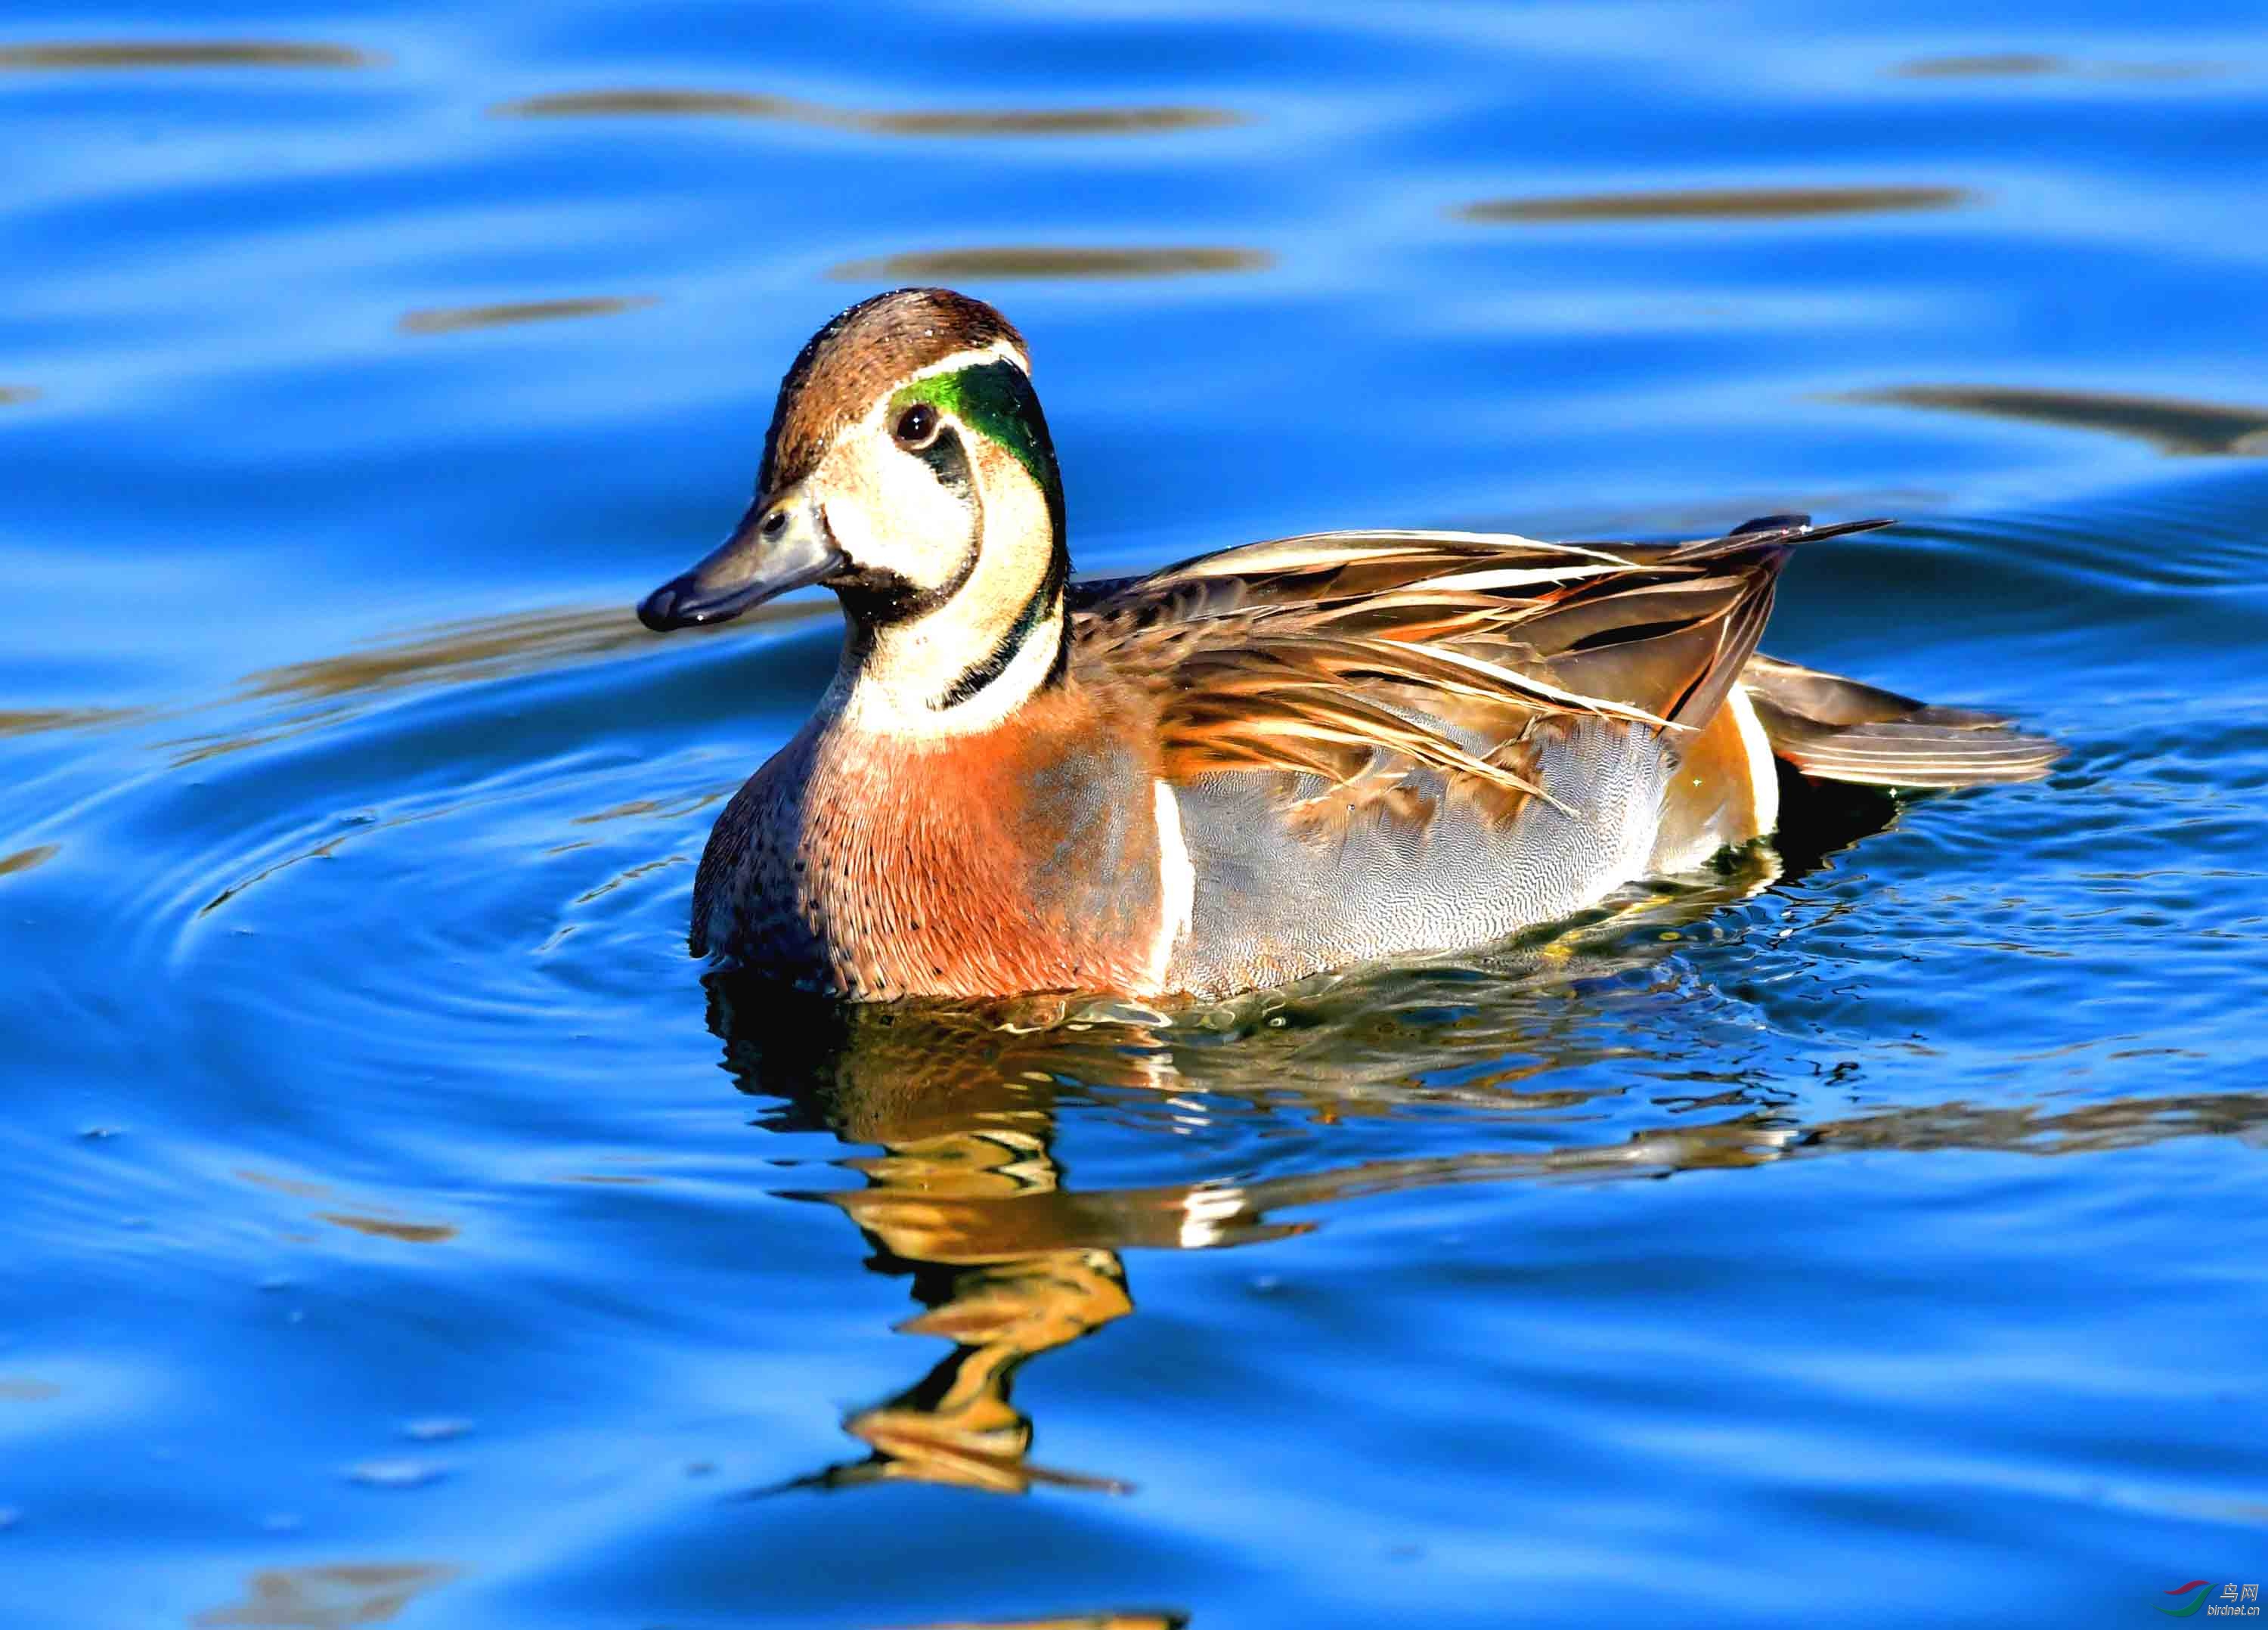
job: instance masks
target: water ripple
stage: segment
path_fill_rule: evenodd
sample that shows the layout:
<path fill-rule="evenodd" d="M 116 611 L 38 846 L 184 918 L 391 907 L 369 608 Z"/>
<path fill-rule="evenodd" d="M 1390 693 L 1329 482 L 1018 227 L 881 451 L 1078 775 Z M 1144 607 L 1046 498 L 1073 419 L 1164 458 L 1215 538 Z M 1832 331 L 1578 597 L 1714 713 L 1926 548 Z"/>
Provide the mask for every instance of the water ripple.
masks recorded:
<path fill-rule="evenodd" d="M 96 729 L 131 722 L 149 716 L 144 709 L 121 707 L 77 707 L 0 710 L 0 737 L 33 734 L 54 731 Z"/>
<path fill-rule="evenodd" d="M 838 281 L 883 282 L 909 280 L 1123 279 L 1269 270 L 1275 257 L 1263 250 L 1227 247 L 1119 248 L 1033 246 L 988 247 L 908 253 L 843 263 L 829 269 L 828 277 Z"/>
<path fill-rule="evenodd" d="M 620 89 L 541 95 L 496 105 L 490 112 L 497 116 L 551 118 L 690 115 L 777 121 L 870 134 L 918 136 L 1025 136 L 1133 135 L 1229 127 L 1246 122 L 1245 116 L 1229 109 L 1193 106 L 1172 106 L 971 111 L 937 110 L 884 111 L 845 109 L 788 97 L 755 93 L 668 89 Z"/>
<path fill-rule="evenodd" d="M 1912 59 L 1894 65 L 1889 71 L 1895 77 L 1911 79 L 2026 79 L 2068 77 L 2114 80 L 2162 81 L 2199 78 L 2220 71 L 2214 64 L 2194 62 L 2130 63 L 2076 61 L 2055 55 L 2030 52 L 1935 55 Z"/>
<path fill-rule="evenodd" d="M 0 877 L 13 873 L 26 872 L 54 858 L 61 851 L 58 845 L 46 844 L 30 847 L 0 856 Z"/>
<path fill-rule="evenodd" d="M 887 1624 L 1240 1626 L 1595 1618 L 1747 1623 L 1798 1600 L 1918 1624 L 1973 1601 L 2077 1623 L 2111 1617 L 2167 1558 L 2228 1554 L 2261 1521 L 2263 1176 L 2261 801 L 2268 795 L 2268 473 L 2246 360 L 2261 354 L 2257 26 L 2234 0 L 2189 20 L 1937 16 L 1886 4 L 1674 29 L 1617 7 L 909 7 L 853 28 L 828 9 L 563 0 L 538 15 L 375 0 L 285 41 L 145 41 L 126 10 L 0 30 L 12 296 L 0 310 L 1 572 L 14 619 L 0 650 L 0 1154 L 17 1307 L 0 1332 L 0 1594 L 45 1626 L 114 1601 L 170 1626 Z M 830 600 L 665 640 L 628 608 L 720 525 L 757 461 L 777 372 L 838 300 L 836 277 L 1002 282 L 1038 350 L 1081 559 L 1122 571 L 1304 527 L 1472 520 L 1587 537 L 1896 498 L 1915 524 L 1791 560 L 1767 648 L 1920 696 L 2017 712 L 2073 749 L 2050 781 L 1911 800 L 1801 784 L 1777 842 L 1491 952 L 1357 970 L 1189 1012 L 1076 1000 L 841 1014 L 704 978 L 685 949 L 689 880 L 722 801 L 807 718 L 841 639 Z"/>
<path fill-rule="evenodd" d="M 86 41 L 0 47 L 0 70 L 151 69 L 220 67 L 319 69 L 373 69 L 387 65 L 387 57 L 345 45 L 296 41 Z"/>
<path fill-rule="evenodd" d="M 437 335 L 475 329 L 616 313 L 647 307 L 657 303 L 653 296 L 605 296 L 534 300 L 453 307 L 423 308 L 409 312 L 398 320 L 401 332 L 416 335 Z"/>
<path fill-rule="evenodd" d="M 260 1570 L 249 1576 L 241 1602 L 199 1612 L 189 1622 L 199 1630 L 226 1630 L 232 1626 L 293 1626 L 299 1630 L 328 1630 L 392 1621 L 416 1599 L 459 1578 L 463 1569 L 449 1563 L 409 1563 L 391 1561 L 302 1566 Z"/>
<path fill-rule="evenodd" d="M 1847 393 L 1840 400 L 1940 409 L 2134 437 L 2170 454 L 2268 454 L 2268 407 L 2117 393 L 2014 387 L 1918 384 Z"/>
<path fill-rule="evenodd" d="M 1763 187 L 1676 189 L 1486 200 L 1461 206 L 1454 214 L 1471 222 L 1538 224 L 1706 219 L 1783 220 L 1832 216 L 1951 210 L 1976 202 L 1976 195 L 1961 187 L 1917 186 Z"/>

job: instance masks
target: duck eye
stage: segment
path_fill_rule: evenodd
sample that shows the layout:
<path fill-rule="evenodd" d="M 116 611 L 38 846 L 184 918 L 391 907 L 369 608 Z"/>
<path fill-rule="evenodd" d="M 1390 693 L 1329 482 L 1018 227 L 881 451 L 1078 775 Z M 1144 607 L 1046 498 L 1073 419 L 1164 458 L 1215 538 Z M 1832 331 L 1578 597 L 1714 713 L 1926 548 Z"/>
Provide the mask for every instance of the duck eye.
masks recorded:
<path fill-rule="evenodd" d="M 900 446 L 911 450 L 925 445 L 934 438 L 938 428 L 937 416 L 933 408 L 926 403 L 916 403 L 907 409 L 898 420 L 894 431 L 895 439 Z"/>

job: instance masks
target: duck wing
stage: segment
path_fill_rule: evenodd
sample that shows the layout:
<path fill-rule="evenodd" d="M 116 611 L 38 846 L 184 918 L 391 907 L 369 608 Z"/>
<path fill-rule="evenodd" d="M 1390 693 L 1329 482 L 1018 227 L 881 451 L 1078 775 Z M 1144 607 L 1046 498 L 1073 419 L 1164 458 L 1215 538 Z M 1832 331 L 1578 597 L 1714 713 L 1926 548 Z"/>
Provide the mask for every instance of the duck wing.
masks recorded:
<path fill-rule="evenodd" d="M 1802 517 L 1771 517 L 1729 535 L 1682 543 L 1550 543 L 1505 535 L 1408 531 L 1337 532 L 1257 543 L 1194 558 L 1140 578 L 1084 586 L 1074 600 L 1074 666 L 1145 680 L 1158 689 L 1167 778 L 1176 782 L 1233 769 L 1309 772 L 1344 784 L 1370 772 L 1380 752 L 1532 796 L 1504 750 L 1543 719 L 1614 719 L 1677 734 L 1706 725 L 1749 655 L 1771 609 L 1773 583 L 1790 549 L 1803 542 L 1889 523 L 1873 520 L 1814 528 Z"/>
<path fill-rule="evenodd" d="M 1191 991 L 1233 990 L 1375 956 L 1481 942 L 1579 909 L 1644 871 L 1680 741 L 1708 723 L 1756 647 L 1786 553 L 1799 542 L 1882 522 L 1814 528 L 1800 518 L 1775 517 L 1730 535 L 1678 543 L 1549 543 L 1509 535 L 1410 531 L 1318 534 L 1233 549 L 1088 590 L 1073 622 L 1073 671 L 1144 685 L 1153 697 L 1163 772 L 1176 795 L 1197 886 L 1192 930 L 1176 976 Z"/>

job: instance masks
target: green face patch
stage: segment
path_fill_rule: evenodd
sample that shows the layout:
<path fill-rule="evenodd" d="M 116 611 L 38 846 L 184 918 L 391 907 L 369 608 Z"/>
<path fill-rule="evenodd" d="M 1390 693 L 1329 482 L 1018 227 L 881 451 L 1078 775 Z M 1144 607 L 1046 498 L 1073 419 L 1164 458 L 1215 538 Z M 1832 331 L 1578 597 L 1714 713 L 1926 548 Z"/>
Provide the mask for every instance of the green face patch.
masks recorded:
<path fill-rule="evenodd" d="M 995 649 L 972 666 L 930 705 L 941 710 L 963 703 L 1000 675 L 1061 599 L 1070 570 L 1062 485 L 1053 445 L 1035 394 L 1025 372 L 1011 362 L 1000 360 L 923 379 L 894 393 L 889 407 L 894 414 L 921 402 L 952 414 L 965 426 L 1006 450 L 1025 469 L 1044 495 L 1052 531 L 1051 555 L 1040 582 Z M 1064 616 L 1048 683 L 1060 680 L 1068 660 L 1070 619 Z"/>
<path fill-rule="evenodd" d="M 1058 551 L 1065 545 L 1065 518 L 1060 476 L 1052 442 L 1035 393 L 1025 373 L 1010 361 L 999 360 L 924 379 L 900 389 L 890 400 L 893 412 L 923 401 L 953 414 L 966 425 L 1006 450 L 1025 468 L 1045 497 Z"/>

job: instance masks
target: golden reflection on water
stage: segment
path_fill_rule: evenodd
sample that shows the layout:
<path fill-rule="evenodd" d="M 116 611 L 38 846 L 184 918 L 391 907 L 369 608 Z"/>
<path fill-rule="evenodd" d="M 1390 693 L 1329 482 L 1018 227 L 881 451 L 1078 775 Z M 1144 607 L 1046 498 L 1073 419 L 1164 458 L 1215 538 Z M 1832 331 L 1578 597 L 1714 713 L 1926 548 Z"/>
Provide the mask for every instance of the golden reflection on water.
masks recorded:
<path fill-rule="evenodd" d="M 648 307 L 657 303 L 654 296 L 571 298 L 413 310 L 401 317 L 396 327 L 405 334 L 430 336 L 474 329 L 610 314 Z"/>
<path fill-rule="evenodd" d="M 446 1584 L 462 1571 L 456 1566 L 441 1563 L 347 1563 L 260 1570 L 249 1577 L 243 1603 L 201 1612 L 190 1622 L 200 1630 L 217 1630 L 223 1626 L 260 1626 L 273 1630 L 339 1630 L 393 1622 L 413 1598 Z"/>
<path fill-rule="evenodd" d="M 1032 1462 L 1033 1426 L 1010 1398 L 1015 1373 L 1030 1358 L 1072 1342 L 1133 1310 L 1121 1251 L 1140 1245 L 1173 1248 L 1281 1237 L 1298 1229 L 1251 1214 L 1235 1189 L 1194 1185 L 1074 1193 L 1053 1158 L 1055 1076 L 1069 1069 L 1084 1080 L 1171 1087 L 1170 1062 L 1145 1029 L 1004 1029 L 975 1014 L 856 1011 L 783 999 L 762 986 L 712 981 L 710 1017 L 744 1091 L 792 1099 L 853 1144 L 881 1147 L 842 1162 L 865 1186 L 797 1196 L 840 1207 L 875 1248 L 874 1272 L 907 1277 L 922 1311 L 895 1327 L 902 1333 L 945 1339 L 953 1349 L 905 1390 L 847 1415 L 843 1427 L 870 1452 L 799 1479 L 801 1486 L 832 1488 L 907 1479 L 1012 1494 L 1045 1485 L 1120 1494 L 1128 1485 L 1106 1474 L 1049 1467 Z"/>
<path fill-rule="evenodd" d="M 410 1243 L 442 1243 L 456 1237 L 458 1230 L 453 1225 L 414 1223 L 395 1219 L 353 1213 L 316 1213 L 318 1220 L 373 1237 L 381 1237 Z"/>
<path fill-rule="evenodd" d="M 159 742 L 180 767 L 284 740 L 339 719 L 367 698 L 405 688 L 474 683 L 546 670 L 659 645 L 662 638 L 644 629 L 625 607 L 559 608 L 453 621 L 342 653 L 254 671 L 238 682 L 241 698 L 319 704 L 284 719 L 272 717 Z M 145 708 L 73 707 L 0 710 L 0 737 L 147 723 L 202 711 L 195 706 L 166 711 Z M 717 628 L 686 631 L 669 638 L 734 637 L 757 627 L 824 619 L 835 609 L 823 601 L 770 602 Z"/>
<path fill-rule="evenodd" d="M 671 800 L 636 799 L 586 814 L 571 817 L 571 824 L 581 825 L 596 824 L 621 819 L 677 819 L 718 800 L 720 795 L 714 792 L 689 793 Z"/>
<path fill-rule="evenodd" d="M 335 655 L 254 671 L 239 682 L 245 697 L 323 704 L 281 721 L 271 719 L 168 741 L 176 765 L 184 766 L 283 740 L 333 722 L 371 697 L 409 687 L 480 682 L 593 660 L 656 642 L 663 638 L 643 629 L 631 611 L 618 606 L 596 608 L 557 608 L 450 622 L 402 638 Z M 772 602 L 739 616 L 729 630 L 688 631 L 706 635 L 824 617 L 832 608 L 824 602 Z M 7 715 L 0 715 L 0 734 L 7 734 Z"/>
<path fill-rule="evenodd" d="M 334 1191 L 327 1185 L 277 1176 L 252 1169 L 239 1168 L 232 1174 L 240 1180 L 269 1191 L 303 1199 L 328 1199 Z"/>
<path fill-rule="evenodd" d="M 1837 399 L 1857 403 L 1899 405 L 1967 413 L 2118 434 L 2138 439 L 2174 455 L 2268 454 L 2268 407 L 2115 393 L 1988 386 L 1931 385 L 1892 387 L 1851 393 Z"/>
<path fill-rule="evenodd" d="M 247 698 L 313 704 L 306 711 L 162 742 L 179 767 L 302 735 L 350 714 L 368 697 L 419 684 L 472 684 L 602 658 L 661 642 L 619 604 L 460 619 L 373 646 L 252 671 L 237 686 Z M 822 601 L 775 601 L 733 619 L 733 627 L 687 631 L 703 637 L 823 617 L 833 608 Z M 9 719 L 33 719 L 26 727 L 65 727 L 81 720 L 47 714 L 0 714 L 0 734 L 9 734 Z"/>
<path fill-rule="evenodd" d="M 386 66 L 385 56 L 338 44 L 288 41 L 99 41 L 64 42 L 0 48 L 0 70 L 149 69 L 221 67 L 367 69 Z"/>
<path fill-rule="evenodd" d="M 316 1220 L 364 1235 L 414 1243 L 440 1243 L 455 1237 L 459 1230 L 453 1225 L 408 1221 L 387 1214 L 383 1208 L 362 1212 L 320 1212 L 313 1213 Z M 232 1174 L 237 1179 L 265 1190 L 301 1199 L 325 1200 L 335 1199 L 335 1191 L 327 1184 L 284 1177 L 247 1168 L 236 1169 Z"/>
<path fill-rule="evenodd" d="M 412 685 L 464 683 L 544 669 L 656 643 L 663 638 L 643 629 L 630 608 L 612 606 L 546 609 L 445 623 L 393 641 L 331 656 L 254 671 L 241 682 L 247 695 L 320 700 L 380 693 Z M 825 602 L 773 601 L 742 614 L 732 626 L 740 628 L 814 620 L 828 615 L 834 608 Z"/>
<path fill-rule="evenodd" d="M 921 136 L 992 136 L 1128 135 L 1226 127 L 1246 122 L 1245 116 L 1228 109 L 1187 105 L 988 111 L 924 110 L 895 112 L 838 108 L 795 98 L 755 93 L 652 88 L 606 90 L 541 95 L 496 105 L 490 114 L 508 117 L 708 116 L 777 121 L 873 134 Z"/>
<path fill-rule="evenodd" d="M 840 264 L 829 269 L 828 277 L 840 281 L 880 282 L 917 279 L 1121 279 L 1269 270 L 1276 258 L 1267 251 L 1223 247 L 1138 247 L 1123 248 L 1033 246 L 1008 246 L 902 254 Z"/>
<path fill-rule="evenodd" d="M 0 711 L 0 737 L 65 729 L 92 728 L 123 723 L 146 716 L 144 710 L 98 707 Z"/>
<path fill-rule="evenodd" d="M 1702 219 L 1786 219 L 1856 214 L 1948 210 L 1973 202 L 1977 195 L 1963 188 L 1939 186 L 1843 186 L 1680 189 L 1487 200 L 1462 206 L 1454 212 L 1459 218 L 1478 223 L 1566 223 Z"/>
<path fill-rule="evenodd" d="M 337 718 L 355 701 L 409 687 L 472 683 L 549 669 L 658 644 L 662 638 L 644 630 L 625 607 L 557 608 L 453 621 L 341 653 L 254 671 L 239 682 L 239 696 L 252 699 L 339 704 L 287 721 L 203 734 L 161 744 L 179 750 L 175 761 L 181 765 L 276 741 Z M 62 730 L 92 729 L 158 719 L 167 715 L 145 708 L 76 707 L 0 710 L 0 737 Z M 834 610 L 825 601 L 770 602 L 740 616 L 728 627 L 687 631 L 670 638 L 734 637 L 751 628 L 823 619 Z"/>
<path fill-rule="evenodd" d="M 32 870 L 53 858 L 59 851 L 59 845 L 51 843 L 28 847 L 0 857 L 0 876 Z"/>

